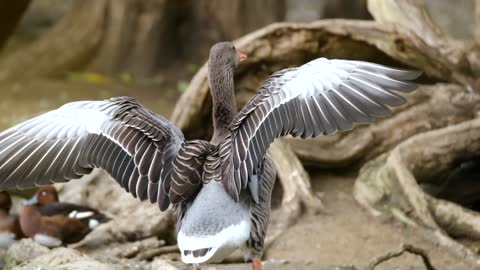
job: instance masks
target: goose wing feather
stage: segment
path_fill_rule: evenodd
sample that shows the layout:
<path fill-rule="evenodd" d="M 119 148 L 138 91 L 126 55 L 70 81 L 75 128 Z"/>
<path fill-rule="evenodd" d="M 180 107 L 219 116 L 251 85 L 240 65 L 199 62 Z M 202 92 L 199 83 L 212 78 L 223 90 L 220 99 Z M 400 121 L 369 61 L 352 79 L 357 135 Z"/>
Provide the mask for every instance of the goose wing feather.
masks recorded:
<path fill-rule="evenodd" d="M 14 187 L 22 188 L 68 181 L 90 173 L 94 167 L 103 168 L 125 189 L 140 199 L 158 203 L 163 211 L 170 203 L 169 196 L 172 173 L 179 183 L 189 188 L 188 192 L 182 189 L 183 193 L 194 194 L 200 187 L 199 182 L 182 176 L 182 174 L 199 174 L 194 170 L 201 169 L 197 159 L 185 159 L 183 155 L 197 149 L 196 144 L 185 141 L 182 132 L 169 121 L 145 108 L 133 98 L 119 97 L 101 101 L 83 101 L 68 103 L 56 110 L 51 111 L 8 129 L 0 134 L 0 190 Z M 200 151 L 208 151 L 209 147 L 203 147 Z"/>
<path fill-rule="evenodd" d="M 391 112 L 389 107 L 398 106 L 404 103 L 405 99 L 396 92 L 408 93 L 416 88 L 416 84 L 409 82 L 422 74 L 418 71 L 399 69 L 361 61 L 337 60 L 330 60 L 323 58 L 319 58 L 300 67 L 282 70 L 272 75 L 242 109 L 237 115 L 230 127 L 232 133 L 220 144 L 221 169 L 226 189 L 234 199 L 238 200 L 241 190 L 246 188 L 253 171 L 262 161 L 269 146 L 277 137 L 289 134 L 296 137 L 307 138 L 332 134 L 336 132 L 352 129 L 355 123 L 371 123 L 375 117 L 388 116 Z"/>

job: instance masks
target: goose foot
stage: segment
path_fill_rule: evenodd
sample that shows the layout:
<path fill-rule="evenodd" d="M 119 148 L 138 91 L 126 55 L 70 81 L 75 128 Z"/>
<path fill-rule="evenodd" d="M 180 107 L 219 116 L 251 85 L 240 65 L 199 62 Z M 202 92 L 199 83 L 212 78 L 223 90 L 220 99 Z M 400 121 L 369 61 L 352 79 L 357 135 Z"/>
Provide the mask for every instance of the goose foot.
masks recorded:
<path fill-rule="evenodd" d="M 252 265 L 252 270 L 262 270 L 262 263 L 260 259 L 252 259 L 251 263 Z"/>

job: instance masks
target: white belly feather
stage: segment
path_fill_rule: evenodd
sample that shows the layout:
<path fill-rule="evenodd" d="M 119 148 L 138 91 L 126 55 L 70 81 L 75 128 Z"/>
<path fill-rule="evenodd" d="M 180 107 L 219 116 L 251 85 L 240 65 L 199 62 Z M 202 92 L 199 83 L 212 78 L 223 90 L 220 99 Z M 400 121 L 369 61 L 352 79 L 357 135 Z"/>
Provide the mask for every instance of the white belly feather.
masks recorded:
<path fill-rule="evenodd" d="M 218 233 L 210 236 L 187 236 L 181 231 L 179 232 L 177 242 L 181 253 L 183 263 L 196 264 L 208 262 L 218 262 L 222 260 L 240 247 L 244 246 L 250 235 L 250 222 L 244 221 L 239 224 L 229 226 Z M 194 257 L 192 253 L 187 254 L 183 251 L 191 251 L 206 248 L 212 248 L 205 255 L 198 257 Z"/>
<path fill-rule="evenodd" d="M 221 261 L 237 249 L 244 247 L 250 236 L 251 224 L 249 206 L 242 202 L 236 203 L 226 192 L 222 184 L 215 181 L 213 181 L 203 187 L 190 207 L 188 207 L 182 220 L 177 239 L 183 263 L 196 264 Z"/>

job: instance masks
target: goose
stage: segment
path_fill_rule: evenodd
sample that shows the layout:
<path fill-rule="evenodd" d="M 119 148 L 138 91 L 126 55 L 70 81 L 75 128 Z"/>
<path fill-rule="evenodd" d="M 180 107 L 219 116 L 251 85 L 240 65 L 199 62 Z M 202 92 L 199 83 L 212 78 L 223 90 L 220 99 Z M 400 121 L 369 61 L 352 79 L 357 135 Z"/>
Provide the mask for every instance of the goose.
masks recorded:
<path fill-rule="evenodd" d="M 274 163 L 265 152 L 276 137 L 287 135 L 304 138 L 315 137 L 352 129 L 355 123 L 370 123 L 377 117 L 385 116 L 391 113 L 390 107 L 398 106 L 407 101 L 397 92 L 411 92 L 417 87 L 412 81 L 421 75 L 418 71 L 399 69 L 362 61 L 316 59 L 299 67 L 283 69 L 270 76 L 241 110 L 237 111 L 234 93 L 234 71 L 246 55 L 237 50 L 232 42 L 219 42 L 210 49 L 208 64 L 208 79 L 213 102 L 213 135 L 210 141 L 193 139 L 188 141 L 179 129 L 165 118 L 152 112 L 131 97 L 117 97 L 101 101 L 83 101 L 73 102 L 12 127 L 0 133 L 0 189 L 21 188 L 63 182 L 80 178 L 98 167 L 104 169 L 128 192 L 139 199 L 157 203 L 162 212 L 171 206 L 177 217 L 177 240 L 183 262 L 198 270 L 203 263 L 220 262 L 235 250 L 241 249 L 254 270 L 262 269 L 261 261 L 269 218 L 271 197 L 276 175 Z"/>

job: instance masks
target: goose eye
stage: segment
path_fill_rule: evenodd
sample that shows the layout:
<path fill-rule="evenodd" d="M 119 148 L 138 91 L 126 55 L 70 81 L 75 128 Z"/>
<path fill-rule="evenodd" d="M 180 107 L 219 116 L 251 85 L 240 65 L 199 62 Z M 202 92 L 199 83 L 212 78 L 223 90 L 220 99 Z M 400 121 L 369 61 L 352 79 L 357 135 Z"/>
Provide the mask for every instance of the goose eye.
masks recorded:
<path fill-rule="evenodd" d="M 235 50 L 236 50 L 235 46 L 232 46 L 232 49 Z"/>

